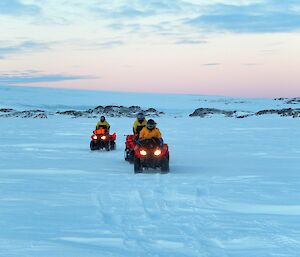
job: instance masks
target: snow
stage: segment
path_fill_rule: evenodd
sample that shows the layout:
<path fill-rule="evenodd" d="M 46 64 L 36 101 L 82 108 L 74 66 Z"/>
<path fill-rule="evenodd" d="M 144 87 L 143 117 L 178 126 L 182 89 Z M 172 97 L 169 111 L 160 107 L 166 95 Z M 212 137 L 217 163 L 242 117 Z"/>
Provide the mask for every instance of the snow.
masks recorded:
<path fill-rule="evenodd" d="M 198 107 L 192 100 L 192 96 L 179 96 L 173 96 L 174 102 L 159 103 L 162 108 L 170 110 L 171 115 L 166 115 L 156 119 L 166 142 L 170 145 L 170 174 L 160 174 L 154 171 L 134 175 L 133 166 L 123 160 L 125 135 L 131 132 L 132 118 L 109 118 L 112 130 L 117 132 L 117 150 L 110 152 L 90 152 L 89 147 L 90 134 L 97 120 L 52 116 L 48 119 L 34 119 L 0 118 L 0 257 L 94 257 L 127 256 L 154 257 L 184 256 L 235 257 L 300 256 L 300 165 L 299 152 L 300 140 L 299 119 L 285 118 L 277 116 L 252 117 L 245 119 L 219 117 L 205 118 L 191 118 L 186 115 Z M 15 98 L 0 94 L 0 106 L 11 107 L 18 101 L 18 106 L 22 108 L 22 91 L 12 89 Z M 88 99 L 84 98 L 75 104 L 72 95 L 64 94 L 68 107 L 87 106 Z M 252 109 L 275 104 L 271 100 L 249 99 Z M 29 89 L 28 95 L 35 93 L 30 105 L 40 106 L 39 90 Z M 127 98 L 111 93 L 111 101 L 126 105 Z M 49 101 L 46 105 L 50 108 L 55 108 L 61 103 Z M 210 97 L 210 105 L 218 101 L 219 97 Z M 103 104 L 101 100 L 93 100 L 92 106 Z M 228 102 L 228 108 L 244 105 Z M 181 117 L 174 118 L 173 113 L 181 111 Z M 146 100 L 147 107 L 157 107 Z M 56 90 L 58 96 L 62 91 Z M 175 106 L 175 98 L 179 104 Z"/>

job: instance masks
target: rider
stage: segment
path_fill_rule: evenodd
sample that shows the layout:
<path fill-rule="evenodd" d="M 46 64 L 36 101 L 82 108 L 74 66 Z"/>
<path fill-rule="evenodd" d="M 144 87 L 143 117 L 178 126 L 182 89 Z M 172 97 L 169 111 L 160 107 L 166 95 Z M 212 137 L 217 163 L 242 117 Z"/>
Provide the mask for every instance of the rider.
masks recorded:
<path fill-rule="evenodd" d="M 135 121 L 133 125 L 133 132 L 135 135 L 139 135 L 141 131 L 147 124 L 147 120 L 145 118 L 144 114 L 141 112 L 137 114 L 137 119 Z"/>
<path fill-rule="evenodd" d="M 146 127 L 143 128 L 140 133 L 140 141 L 146 140 L 149 139 L 153 139 L 160 145 L 164 144 L 162 139 L 160 130 L 157 128 L 156 127 L 156 123 L 153 119 L 149 119 L 147 122 L 147 123 Z"/>
<path fill-rule="evenodd" d="M 106 121 L 105 116 L 101 116 L 100 119 L 101 120 L 97 122 L 95 130 L 99 130 L 97 129 L 103 128 L 107 134 L 109 134 L 110 128 L 110 124 Z"/>

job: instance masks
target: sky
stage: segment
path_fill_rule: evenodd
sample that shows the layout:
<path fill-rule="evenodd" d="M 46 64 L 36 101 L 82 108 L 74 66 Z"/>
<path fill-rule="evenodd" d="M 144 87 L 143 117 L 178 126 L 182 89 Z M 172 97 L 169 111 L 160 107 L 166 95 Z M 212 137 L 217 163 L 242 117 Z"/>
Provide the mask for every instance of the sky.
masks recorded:
<path fill-rule="evenodd" d="M 134 0 L 128 1 L 84 0 L 0 0 L 0 86 L 33 86 L 113 91 L 177 93 L 250 97 L 300 97 L 300 0 L 294 0 L 164 0 Z"/>

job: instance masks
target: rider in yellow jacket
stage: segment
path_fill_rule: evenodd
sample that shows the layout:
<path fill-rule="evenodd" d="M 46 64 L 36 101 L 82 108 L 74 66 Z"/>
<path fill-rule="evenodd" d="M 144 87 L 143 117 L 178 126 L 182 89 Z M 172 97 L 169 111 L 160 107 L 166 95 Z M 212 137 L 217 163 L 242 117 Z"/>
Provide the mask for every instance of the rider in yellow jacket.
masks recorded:
<path fill-rule="evenodd" d="M 156 129 L 156 124 L 154 120 L 153 119 L 149 119 L 147 123 L 146 127 L 143 128 L 140 133 L 140 140 L 144 140 L 149 139 L 156 138 L 160 140 L 162 143 L 162 139 L 160 130 L 157 127 Z"/>
<path fill-rule="evenodd" d="M 143 128 L 147 125 L 147 119 L 146 121 L 145 117 L 143 113 L 138 113 L 137 118 L 134 123 L 133 126 L 133 133 L 139 135 L 139 134 Z"/>
<path fill-rule="evenodd" d="M 99 130 L 97 129 L 103 128 L 108 135 L 110 131 L 110 125 L 106 120 L 104 116 L 101 116 L 100 119 L 101 120 L 97 122 L 95 130 Z"/>

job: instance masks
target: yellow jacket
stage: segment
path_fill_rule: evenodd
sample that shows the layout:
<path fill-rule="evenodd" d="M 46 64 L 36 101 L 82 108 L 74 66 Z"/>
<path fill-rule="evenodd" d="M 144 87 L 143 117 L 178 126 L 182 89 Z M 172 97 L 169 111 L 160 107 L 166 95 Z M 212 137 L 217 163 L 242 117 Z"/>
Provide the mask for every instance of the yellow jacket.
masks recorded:
<path fill-rule="evenodd" d="M 138 120 L 137 118 L 133 125 L 133 133 L 135 134 L 140 133 L 140 131 L 147 125 L 147 121 L 145 118 L 141 124 Z"/>
<path fill-rule="evenodd" d="M 161 133 L 159 129 L 157 128 L 152 129 L 154 130 L 150 130 L 146 127 L 145 127 L 141 130 L 140 134 L 140 138 L 143 139 L 160 138 L 161 138 Z"/>
<path fill-rule="evenodd" d="M 106 130 L 107 133 L 109 133 L 110 129 L 110 124 L 105 120 L 104 122 L 98 121 L 96 125 L 96 128 L 95 129 L 97 130 L 102 127 L 102 128 Z"/>

